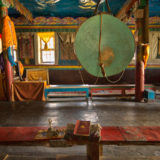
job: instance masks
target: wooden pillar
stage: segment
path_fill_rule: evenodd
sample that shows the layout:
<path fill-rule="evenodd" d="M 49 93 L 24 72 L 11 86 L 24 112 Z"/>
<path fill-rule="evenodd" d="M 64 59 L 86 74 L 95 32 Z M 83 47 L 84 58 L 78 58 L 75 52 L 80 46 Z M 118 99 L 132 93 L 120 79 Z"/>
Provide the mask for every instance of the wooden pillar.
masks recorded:
<path fill-rule="evenodd" d="M 91 143 L 87 144 L 87 156 L 88 160 L 101 160 L 101 156 L 103 155 L 103 148 L 102 144 L 100 144 L 97 142 L 98 143 L 94 142 L 89 142 Z"/>
<path fill-rule="evenodd" d="M 7 100 L 10 101 L 11 101 L 12 91 L 11 86 L 12 88 L 13 76 L 13 69 L 8 59 L 8 55 L 7 57 L 8 53 L 6 49 L 5 51 L 3 50 L 4 57 L 5 63 L 5 76 L 7 91 L 7 93 L 6 97 L 7 95 Z M 3 18 L 8 15 L 8 10 L 7 6 L 3 5 L 1 1 L 0 2 L 1 2 L 0 5 L 0 9 L 1 15 L 0 13 L 1 25 L 1 30 L 2 32 L 3 22 Z M 3 40 L 2 42 L 3 45 Z M 3 34 L 2 36 L 4 36 Z M 3 37 L 1 38 L 3 39 Z"/>
<path fill-rule="evenodd" d="M 140 9 L 136 12 L 140 12 L 139 13 L 136 18 L 136 27 L 138 34 L 137 50 L 136 57 L 136 101 L 140 102 L 143 101 L 144 87 L 145 81 L 145 77 L 144 62 L 143 57 L 146 45 L 144 45 L 149 43 L 149 32 L 148 28 L 149 18 L 149 0 L 141 0 L 145 2 L 145 5 L 143 9 Z"/>

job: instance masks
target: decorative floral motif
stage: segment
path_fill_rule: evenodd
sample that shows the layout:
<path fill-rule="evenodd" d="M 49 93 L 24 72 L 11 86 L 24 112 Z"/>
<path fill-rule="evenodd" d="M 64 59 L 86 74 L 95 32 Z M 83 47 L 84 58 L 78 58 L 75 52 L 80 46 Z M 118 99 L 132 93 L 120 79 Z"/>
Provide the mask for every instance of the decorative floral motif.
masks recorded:
<path fill-rule="evenodd" d="M 160 17 L 153 17 L 149 19 L 151 25 L 152 24 L 160 24 Z"/>
<path fill-rule="evenodd" d="M 87 18 L 83 17 L 78 17 L 80 18 L 75 19 L 71 17 L 66 17 L 62 19 L 57 17 L 52 17 L 48 18 L 42 17 L 37 17 L 33 19 L 32 23 L 27 20 L 23 17 L 18 17 L 20 18 L 12 18 L 13 22 L 14 20 L 15 25 L 69 25 L 76 24 L 78 25 L 83 23 Z"/>
<path fill-rule="evenodd" d="M 37 25 L 41 24 L 45 24 L 46 20 L 46 18 L 44 17 L 38 17 L 34 19 L 32 23 Z"/>
<path fill-rule="evenodd" d="M 62 18 L 55 17 L 51 17 L 47 18 L 43 17 L 37 17 L 33 19 L 32 23 L 27 20 L 27 19 L 23 17 L 18 17 L 20 18 L 12 18 L 12 22 L 13 21 L 15 25 L 31 25 L 29 26 L 36 25 L 72 25 L 76 24 L 74 25 L 79 25 L 83 23 L 83 22 L 87 20 L 87 18 L 85 17 L 80 17 L 75 19 L 71 17 L 67 17 L 60 19 Z M 149 24 L 160 24 L 160 17 L 150 17 L 149 20 Z M 134 25 L 135 23 L 135 19 L 132 17 L 130 17 L 127 23 L 127 24 Z"/>

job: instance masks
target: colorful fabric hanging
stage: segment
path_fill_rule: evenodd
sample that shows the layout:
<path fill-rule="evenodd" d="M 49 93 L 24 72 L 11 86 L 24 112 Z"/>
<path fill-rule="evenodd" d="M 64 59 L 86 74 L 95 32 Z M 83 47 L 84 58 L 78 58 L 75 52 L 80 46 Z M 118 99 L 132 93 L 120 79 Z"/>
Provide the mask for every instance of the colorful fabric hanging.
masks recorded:
<path fill-rule="evenodd" d="M 146 69 L 148 59 L 149 57 L 149 48 L 150 48 L 148 44 L 147 44 L 143 46 L 144 48 L 144 52 L 143 56 L 144 66 Z"/>
<path fill-rule="evenodd" d="M 14 61 L 12 54 L 12 47 L 9 47 L 8 50 L 8 58 L 11 64 L 11 66 L 13 66 L 17 65 Z"/>
<path fill-rule="evenodd" d="M 18 50 L 21 59 L 29 59 L 27 60 L 32 59 L 34 58 L 34 34 L 30 33 L 23 33 L 19 34 L 17 33 L 18 42 L 19 48 L 18 46 L 19 50 L 19 52 Z"/>
<path fill-rule="evenodd" d="M 54 32 L 47 32 L 43 33 L 45 32 L 41 32 L 37 34 L 39 35 L 38 36 L 43 40 L 45 44 L 44 49 L 47 50 L 48 50 L 48 44 L 47 44 L 51 38 L 52 37 L 54 36 Z"/>
<path fill-rule="evenodd" d="M 49 43 L 47 42 L 51 39 L 50 38 L 54 36 L 54 32 L 44 32 L 46 33 L 42 32 L 39 32 L 38 35 L 45 43 Z"/>
<path fill-rule="evenodd" d="M 14 24 L 9 17 L 10 16 L 6 16 L 3 20 L 2 36 L 3 46 L 3 50 L 7 50 L 10 46 L 14 46 L 15 50 L 17 47 L 17 41 L 15 29 Z"/>
<path fill-rule="evenodd" d="M 24 71 L 24 67 L 22 63 L 20 62 L 22 61 L 18 61 L 17 64 L 18 64 L 18 68 L 19 76 L 22 78 Z"/>

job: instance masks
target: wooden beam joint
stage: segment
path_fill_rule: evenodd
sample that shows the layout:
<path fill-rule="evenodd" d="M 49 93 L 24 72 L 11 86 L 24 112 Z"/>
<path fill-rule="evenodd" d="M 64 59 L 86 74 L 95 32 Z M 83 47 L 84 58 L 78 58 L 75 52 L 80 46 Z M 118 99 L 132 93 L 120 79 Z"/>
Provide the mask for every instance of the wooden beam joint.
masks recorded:
<path fill-rule="evenodd" d="M 25 7 L 17 0 L 0 0 L 0 4 L 1 6 L 4 5 L 8 8 L 11 6 L 14 8 L 23 15 L 30 21 L 32 21 L 33 20 L 32 13 Z"/>

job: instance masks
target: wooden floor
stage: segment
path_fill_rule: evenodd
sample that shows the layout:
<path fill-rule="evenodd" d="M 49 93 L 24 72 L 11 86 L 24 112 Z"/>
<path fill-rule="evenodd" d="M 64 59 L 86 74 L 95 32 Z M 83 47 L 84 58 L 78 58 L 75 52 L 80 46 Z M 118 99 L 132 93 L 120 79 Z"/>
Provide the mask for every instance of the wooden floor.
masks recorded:
<path fill-rule="evenodd" d="M 56 158 L 41 158 L 33 157 L 27 156 L 29 157 L 23 156 L 16 156 L 18 155 L 14 156 L 13 155 L 11 156 L 7 156 L 9 157 L 5 160 L 86 160 L 88 159 L 84 156 L 73 156 L 61 155 L 57 155 Z M 159 160 L 160 158 L 160 157 L 154 157 L 144 158 L 146 157 L 142 158 L 133 158 L 129 157 L 117 158 L 109 157 L 106 156 L 102 157 L 102 160 Z"/>
<path fill-rule="evenodd" d="M 151 103 L 141 103 L 118 101 L 115 99 L 105 99 L 105 100 L 89 102 L 87 106 L 87 102 L 70 102 L 54 103 L 50 102 L 46 103 L 37 102 L 15 103 L 4 102 L 0 102 L 0 127 L 9 126 L 48 126 L 48 118 L 52 118 L 54 126 L 66 126 L 67 123 L 75 123 L 77 119 L 85 120 L 89 120 L 95 123 L 100 123 L 101 125 L 110 126 L 160 126 L 160 102 L 158 101 Z M 0 146 L 0 152 L 9 154 L 7 160 L 19 160 L 23 159 L 26 160 L 30 159 L 37 160 L 49 160 L 53 159 L 62 160 L 85 160 L 85 146 L 77 146 L 69 148 L 53 148 L 41 147 L 11 146 Z M 104 146 L 104 160 L 160 160 L 160 146 L 118 146 L 115 145 L 111 146 Z"/>

